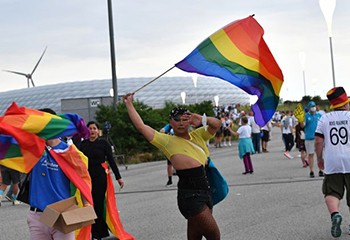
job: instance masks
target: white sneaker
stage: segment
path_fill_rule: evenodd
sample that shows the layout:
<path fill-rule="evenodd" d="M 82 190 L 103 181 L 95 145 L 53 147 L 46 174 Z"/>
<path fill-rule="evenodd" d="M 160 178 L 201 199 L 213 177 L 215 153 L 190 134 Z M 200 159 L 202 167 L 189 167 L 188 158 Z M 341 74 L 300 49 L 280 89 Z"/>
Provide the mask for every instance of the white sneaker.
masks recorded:
<path fill-rule="evenodd" d="M 12 205 L 14 206 L 15 205 L 19 205 L 23 203 L 17 200 L 13 200 Z"/>
<path fill-rule="evenodd" d="M 232 146 L 231 143 L 232 142 L 229 142 L 229 146 Z"/>
<path fill-rule="evenodd" d="M 293 157 L 288 153 L 290 152 L 285 152 L 284 155 L 285 156 L 289 159 L 293 159 Z"/>
<path fill-rule="evenodd" d="M 226 147 L 227 145 L 228 144 L 224 143 L 223 146 Z"/>

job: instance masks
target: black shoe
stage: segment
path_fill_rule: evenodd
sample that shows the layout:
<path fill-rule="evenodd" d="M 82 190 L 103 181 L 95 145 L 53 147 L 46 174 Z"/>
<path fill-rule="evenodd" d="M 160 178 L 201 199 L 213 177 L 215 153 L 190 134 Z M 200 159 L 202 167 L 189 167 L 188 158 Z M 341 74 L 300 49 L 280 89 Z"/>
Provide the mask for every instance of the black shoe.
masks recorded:
<path fill-rule="evenodd" d="M 241 174 L 245 175 L 249 173 L 250 172 L 244 172 Z"/>
<path fill-rule="evenodd" d="M 319 173 L 319 177 L 324 177 L 324 175 L 323 171 L 320 170 Z"/>
<path fill-rule="evenodd" d="M 253 171 L 249 171 L 250 174 L 253 174 L 255 172 Z"/>
<path fill-rule="evenodd" d="M 314 172 L 310 172 L 310 178 L 314 178 L 315 177 Z"/>
<path fill-rule="evenodd" d="M 168 187 L 172 186 L 173 182 L 172 184 L 172 181 L 169 180 L 166 184 L 166 187 Z"/>

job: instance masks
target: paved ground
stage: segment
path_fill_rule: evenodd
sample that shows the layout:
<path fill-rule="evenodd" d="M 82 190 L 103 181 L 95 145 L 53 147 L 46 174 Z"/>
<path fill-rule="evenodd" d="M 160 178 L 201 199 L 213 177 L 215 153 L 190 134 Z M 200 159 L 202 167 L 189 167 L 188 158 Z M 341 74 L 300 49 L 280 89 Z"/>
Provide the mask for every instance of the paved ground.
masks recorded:
<path fill-rule="evenodd" d="M 268 147 L 269 153 L 255 154 L 252 158 L 255 171 L 253 175 L 242 175 L 243 169 L 243 163 L 238 158 L 236 142 L 232 147 L 220 148 L 211 148 L 211 156 L 217 166 L 230 183 L 230 192 L 227 198 L 214 208 L 214 215 L 218 222 L 223 240 L 235 239 L 240 240 L 258 240 L 262 239 L 271 240 L 297 240 L 332 239 L 330 232 L 330 218 L 325 206 L 323 197 L 321 192 L 322 178 L 318 177 L 311 180 L 308 176 L 308 170 L 303 168 L 296 149 L 291 152 L 295 159 L 288 159 L 283 156 L 283 148 L 279 129 L 274 128 L 272 140 Z M 186 222 L 177 209 L 176 200 L 176 187 L 165 188 L 166 178 L 166 161 L 132 165 L 126 170 L 121 166 L 121 173 L 126 183 L 125 187 L 121 192 L 116 186 L 117 196 L 117 202 L 121 219 L 126 230 L 135 235 L 137 239 L 148 240 L 175 240 L 186 239 Z M 27 205 L 13 206 L 5 202 L 0 209 L 0 239 L 28 239 L 28 231 L 26 223 L 26 216 L 28 209 Z M 349 215 L 343 200 L 340 207 L 343 214 L 343 235 L 338 239 L 349 239 L 348 231 Z"/>

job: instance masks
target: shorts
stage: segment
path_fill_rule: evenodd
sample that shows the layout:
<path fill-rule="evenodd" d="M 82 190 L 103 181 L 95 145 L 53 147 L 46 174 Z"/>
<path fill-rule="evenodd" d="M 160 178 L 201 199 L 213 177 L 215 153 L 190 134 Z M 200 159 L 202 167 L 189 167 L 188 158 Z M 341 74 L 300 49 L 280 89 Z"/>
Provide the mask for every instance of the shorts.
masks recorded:
<path fill-rule="evenodd" d="M 178 204 L 178 207 L 182 215 L 187 219 L 198 214 L 206 208 L 204 207 L 208 207 L 211 209 L 213 208 L 213 204 L 211 199 L 210 190 L 183 190 L 179 189 L 178 192 L 177 200 Z"/>
<path fill-rule="evenodd" d="M 213 208 L 210 189 L 208 180 L 206 176 L 204 166 L 182 170 L 177 170 L 177 174 L 179 177 L 178 187 L 177 198 L 178 207 L 182 215 L 187 219 L 200 213 L 207 207 L 211 209 Z"/>
<path fill-rule="evenodd" d="M 305 140 L 305 147 L 307 154 L 314 154 L 315 152 L 315 140 Z"/>
<path fill-rule="evenodd" d="M 14 184 L 18 184 L 20 179 L 20 172 L 17 171 L 3 166 L 1 167 L 2 183 L 5 185 L 11 185 L 11 183 Z"/>
<path fill-rule="evenodd" d="M 322 191 L 325 196 L 329 196 L 330 195 L 335 197 L 339 199 L 340 200 L 343 198 L 344 194 L 344 186 L 346 189 L 346 193 L 347 191 L 346 198 L 347 204 L 350 208 L 350 173 L 342 174 L 344 173 L 338 173 L 336 174 L 326 174 L 324 178 L 322 187 Z"/>
<path fill-rule="evenodd" d="M 227 129 L 225 129 L 224 132 L 224 137 L 230 137 L 231 135 L 230 131 Z"/>
<path fill-rule="evenodd" d="M 263 135 L 262 136 L 262 141 L 267 142 L 269 141 L 269 136 L 270 138 L 269 133 L 270 132 L 266 130 L 262 130 Z"/>

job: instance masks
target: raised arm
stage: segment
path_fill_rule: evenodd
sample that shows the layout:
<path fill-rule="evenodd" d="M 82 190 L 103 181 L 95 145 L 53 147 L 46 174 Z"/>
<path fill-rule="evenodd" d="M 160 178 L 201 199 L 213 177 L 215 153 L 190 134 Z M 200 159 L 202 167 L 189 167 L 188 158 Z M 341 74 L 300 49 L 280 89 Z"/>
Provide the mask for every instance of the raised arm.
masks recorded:
<path fill-rule="evenodd" d="M 208 128 L 208 132 L 213 135 L 214 134 L 218 131 L 221 126 L 221 121 L 218 119 L 214 117 L 207 117 L 207 123 L 206 121 Z M 202 115 L 197 114 L 195 113 L 191 113 L 190 116 L 190 124 L 196 127 L 200 126 L 202 123 Z"/>
<path fill-rule="evenodd" d="M 128 114 L 133 124 L 140 133 L 149 141 L 150 141 L 153 139 L 155 132 L 155 130 L 149 126 L 144 124 L 144 123 L 140 116 L 136 110 L 133 104 L 133 94 L 130 93 L 123 97 L 128 113 Z"/>

